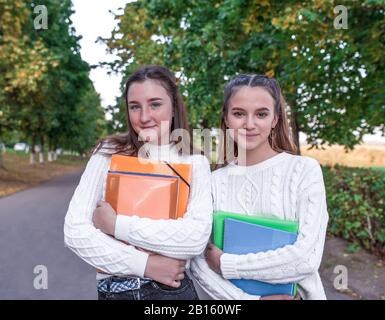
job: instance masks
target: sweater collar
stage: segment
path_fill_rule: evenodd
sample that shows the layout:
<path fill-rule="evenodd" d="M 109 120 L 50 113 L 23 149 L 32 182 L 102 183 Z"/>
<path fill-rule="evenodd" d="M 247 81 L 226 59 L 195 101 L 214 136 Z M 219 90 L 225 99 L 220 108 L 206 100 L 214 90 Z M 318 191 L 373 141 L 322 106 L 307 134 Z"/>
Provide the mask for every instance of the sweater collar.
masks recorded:
<path fill-rule="evenodd" d="M 266 169 L 275 165 L 280 162 L 284 159 L 287 159 L 291 155 L 285 152 L 281 152 L 263 161 L 253 165 L 247 166 L 243 166 L 237 165 L 234 161 L 229 164 L 230 167 L 236 170 L 246 170 L 247 172 L 254 171 L 258 171 Z"/>
<path fill-rule="evenodd" d="M 145 143 L 140 149 L 138 154 L 140 157 L 153 159 L 154 160 L 166 160 L 171 158 L 177 154 L 175 143 L 165 144 L 160 145 L 156 144 L 149 143 Z"/>

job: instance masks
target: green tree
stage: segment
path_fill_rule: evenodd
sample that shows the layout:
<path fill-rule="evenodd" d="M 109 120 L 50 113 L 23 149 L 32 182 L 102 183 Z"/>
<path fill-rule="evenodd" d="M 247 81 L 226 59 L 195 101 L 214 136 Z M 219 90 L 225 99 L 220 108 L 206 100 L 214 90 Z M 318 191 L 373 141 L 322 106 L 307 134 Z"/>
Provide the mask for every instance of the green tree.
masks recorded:
<path fill-rule="evenodd" d="M 6 0 L 1 0 L 0 13 L 1 18 L 0 33 L 0 95 L 1 107 L 0 134 L 2 135 L 6 131 L 13 130 L 16 126 L 27 135 L 32 132 L 34 132 L 38 122 L 34 116 L 34 105 L 43 97 L 41 88 L 46 85 L 46 75 L 49 68 L 54 68 L 58 65 L 54 56 L 50 53 L 41 40 L 34 40 L 30 37 L 33 31 L 31 20 L 31 11 L 29 5 L 23 1 L 18 0 L 14 1 Z"/>
<path fill-rule="evenodd" d="M 49 50 L 54 54 L 58 62 L 57 68 L 51 69 L 48 75 L 48 86 L 45 88 L 44 93 L 46 98 L 38 108 L 43 111 L 40 118 L 39 137 L 40 143 L 43 147 L 47 144 L 48 150 L 51 151 L 59 147 L 59 141 L 68 146 L 70 141 L 75 138 L 79 139 L 79 137 L 74 131 L 76 121 L 77 109 L 85 94 L 89 94 L 89 90 L 94 90 L 93 86 L 90 86 L 89 73 L 89 67 L 87 63 L 81 59 L 79 42 L 80 37 L 76 36 L 74 28 L 72 24 L 71 17 L 73 13 L 71 0 L 58 2 L 54 0 L 44 0 L 39 3 L 46 6 L 49 16 L 49 28 L 33 34 L 36 39 L 41 39 Z"/>
<path fill-rule="evenodd" d="M 0 10 L 2 24 L 0 28 L 0 101 L 1 105 L 0 114 L 0 134 L 4 135 L 17 130 L 32 144 L 32 163 L 34 159 L 34 146 L 39 143 L 43 150 L 52 151 L 59 147 L 64 147 L 83 153 L 86 147 L 90 148 L 97 139 L 95 135 L 99 133 L 104 120 L 99 98 L 89 78 L 90 66 L 81 58 L 79 41 L 80 37 L 76 36 L 71 17 L 73 13 L 71 1 L 42 0 L 38 4 L 46 6 L 48 14 L 48 29 L 35 29 L 33 23 L 36 16 L 34 10 L 36 3 L 32 1 L 20 1 L 0 0 L 1 5 Z"/>
<path fill-rule="evenodd" d="M 97 94 L 93 86 L 92 82 L 89 82 L 88 89 L 77 104 L 73 114 L 73 118 L 71 120 L 71 139 L 64 138 L 60 145 L 66 149 L 75 151 L 82 155 L 87 153 L 95 144 L 98 138 L 106 134 L 106 124 L 104 111 L 101 105 L 99 94 Z"/>
<path fill-rule="evenodd" d="M 383 0 L 357 1 L 277 1 L 270 0 L 257 1 L 219 0 L 202 1 L 149 0 L 127 4 L 123 15 L 117 15 L 118 27 L 114 30 L 110 39 L 105 40 L 111 51 L 118 53 L 118 59 L 110 66 L 116 71 L 121 71 L 125 76 L 139 65 L 147 63 L 161 63 L 176 71 L 188 102 L 190 118 L 194 126 L 209 127 L 218 125 L 224 82 L 238 73 L 261 73 L 276 77 L 280 82 L 287 99 L 295 141 L 299 144 L 299 131 L 307 134 L 309 143 L 315 146 L 326 143 L 332 144 L 336 143 L 351 148 L 361 141 L 363 134 L 370 133 L 385 122 L 383 89 L 384 63 L 381 58 L 384 51 L 384 4 Z M 348 11 L 348 29 L 334 29 L 334 20 L 337 16 L 333 9 L 338 5 L 345 5 Z"/>

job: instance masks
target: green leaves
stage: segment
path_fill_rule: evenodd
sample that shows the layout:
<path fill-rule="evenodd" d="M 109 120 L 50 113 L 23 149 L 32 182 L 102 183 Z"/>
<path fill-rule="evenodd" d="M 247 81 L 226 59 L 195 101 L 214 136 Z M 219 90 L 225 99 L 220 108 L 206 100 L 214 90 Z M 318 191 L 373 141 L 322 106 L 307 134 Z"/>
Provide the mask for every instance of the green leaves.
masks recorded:
<path fill-rule="evenodd" d="M 43 0 L 38 3 L 46 6 L 49 16 L 49 22 L 48 29 L 37 31 L 33 28 L 33 2 L 17 0 L 0 0 L 0 17 L 2 22 L 0 26 L 0 108 L 1 113 L 0 124 L 0 139 L 6 135 L 17 133 L 22 138 L 31 142 L 43 144 L 48 142 L 49 148 L 65 147 L 71 150 L 82 152 L 93 146 L 101 131 L 95 127 L 97 122 L 104 120 L 99 98 L 96 93 L 89 78 L 89 65 L 82 60 L 80 54 L 79 37 L 75 36 L 71 20 L 72 5 L 70 0 L 66 0 L 58 2 L 54 0 Z M 79 121 L 79 119 L 88 119 L 88 121 Z M 80 141 L 74 144 L 75 139 Z M 90 94 L 94 99 L 89 99 Z"/>
<path fill-rule="evenodd" d="M 379 255 L 385 255 L 385 205 L 383 200 L 385 195 L 385 173 L 378 170 L 351 168 L 336 166 L 335 168 L 325 167 L 323 171 L 326 188 L 328 211 L 330 217 L 328 231 L 333 235 L 345 238 L 353 243 L 352 248 L 357 248 L 360 246 L 370 251 Z"/>
<path fill-rule="evenodd" d="M 313 22 L 317 21 L 320 17 L 317 13 L 306 8 L 302 8 L 304 9 L 299 10 L 298 14 L 303 15 L 305 19 L 307 19 L 312 22 Z"/>
<path fill-rule="evenodd" d="M 348 150 L 360 142 L 364 134 L 372 132 L 375 127 L 380 126 L 385 122 L 384 63 L 383 57 L 385 38 L 385 7 L 382 1 L 367 1 L 363 3 L 356 1 L 279 1 L 197 0 L 193 1 L 159 0 L 128 2 L 124 15 L 116 16 L 119 25 L 110 39 L 104 39 L 110 50 L 118 53 L 119 58 L 110 66 L 115 70 L 122 70 L 126 76 L 139 65 L 156 63 L 165 65 L 181 75 L 180 83 L 185 94 L 193 127 L 208 126 L 218 126 L 224 86 L 226 80 L 239 73 L 261 73 L 276 77 L 280 83 L 289 106 L 297 138 L 300 131 L 306 133 L 310 144 L 344 144 Z M 346 5 L 348 9 L 348 29 L 336 30 L 332 24 L 336 16 L 333 10 L 336 5 Z M 154 41 L 153 34 L 159 39 Z"/>

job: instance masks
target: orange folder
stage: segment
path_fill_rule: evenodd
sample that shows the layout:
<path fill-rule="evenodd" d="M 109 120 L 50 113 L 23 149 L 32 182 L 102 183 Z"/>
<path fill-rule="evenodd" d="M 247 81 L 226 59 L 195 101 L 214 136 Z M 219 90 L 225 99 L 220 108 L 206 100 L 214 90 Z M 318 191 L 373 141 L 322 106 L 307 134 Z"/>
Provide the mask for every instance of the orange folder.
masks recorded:
<path fill-rule="evenodd" d="M 178 218 L 183 216 L 187 209 L 188 200 L 192 175 L 192 164 L 169 163 L 169 166 L 163 161 L 145 159 L 141 158 L 121 155 L 112 155 L 110 170 L 107 177 L 106 192 L 105 198 L 117 212 L 118 214 L 135 215 L 157 219 L 166 218 Z"/>
<path fill-rule="evenodd" d="M 167 175 L 149 174 L 114 171 L 110 171 L 107 176 L 106 195 L 106 199 L 118 214 L 129 215 L 136 215 L 142 217 L 146 217 L 154 219 L 175 219 L 177 215 L 179 177 Z"/>

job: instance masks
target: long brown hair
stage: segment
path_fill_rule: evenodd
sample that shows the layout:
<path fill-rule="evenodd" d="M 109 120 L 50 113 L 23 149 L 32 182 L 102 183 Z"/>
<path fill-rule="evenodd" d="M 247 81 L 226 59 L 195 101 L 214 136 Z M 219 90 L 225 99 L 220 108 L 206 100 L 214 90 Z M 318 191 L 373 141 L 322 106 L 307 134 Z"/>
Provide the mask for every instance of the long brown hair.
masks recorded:
<path fill-rule="evenodd" d="M 267 90 L 274 100 L 274 114 L 278 117 L 278 121 L 276 125 L 272 130 L 268 138 L 269 143 L 272 149 L 277 152 L 287 152 L 292 154 L 296 154 L 296 147 L 292 140 L 291 131 L 286 112 L 286 103 L 278 83 L 274 78 L 270 78 L 264 75 L 249 74 L 241 74 L 232 79 L 226 86 L 224 92 L 224 101 L 222 110 L 220 127 L 225 134 L 227 128 L 225 121 L 228 113 L 230 99 L 242 86 L 261 87 Z M 223 164 L 219 164 L 215 167 L 218 168 L 227 165 L 229 162 L 226 151 L 228 146 L 227 135 L 224 134 L 220 149 L 223 154 Z M 234 156 L 238 156 L 238 148 L 236 143 L 234 140 Z"/>
<path fill-rule="evenodd" d="M 111 135 L 100 140 L 93 152 L 94 153 L 98 152 L 110 154 L 123 154 L 137 157 L 139 149 L 143 146 L 144 143 L 138 139 L 138 135 L 134 130 L 130 121 L 129 117 L 127 96 L 129 89 L 133 83 L 139 82 L 141 83 L 147 80 L 153 80 L 159 82 L 166 90 L 172 102 L 173 114 L 171 129 L 171 133 L 175 129 L 184 129 L 184 132 L 188 133 L 189 139 L 179 137 L 177 141 L 183 144 L 179 151 L 186 151 L 193 152 L 191 132 L 188 122 L 187 115 L 187 111 L 181 95 L 177 86 L 175 77 L 170 70 L 162 66 L 152 65 L 148 65 L 140 68 L 129 77 L 126 83 L 123 97 L 125 102 L 126 108 L 127 124 L 128 130 L 126 133 Z"/>

